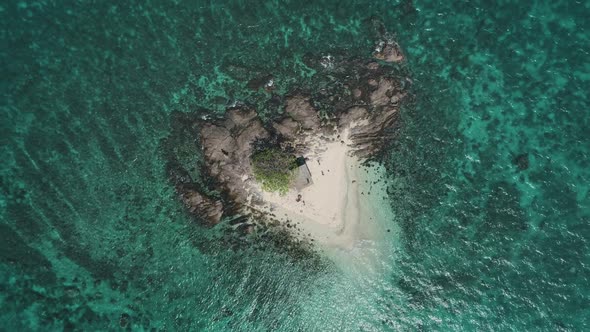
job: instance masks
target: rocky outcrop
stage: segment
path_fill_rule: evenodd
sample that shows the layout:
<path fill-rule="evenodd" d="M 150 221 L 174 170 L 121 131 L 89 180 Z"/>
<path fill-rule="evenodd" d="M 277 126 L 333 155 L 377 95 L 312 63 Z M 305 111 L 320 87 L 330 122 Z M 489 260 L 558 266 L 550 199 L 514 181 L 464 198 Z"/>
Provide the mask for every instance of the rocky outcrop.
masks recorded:
<path fill-rule="evenodd" d="M 250 181 L 251 167 L 249 159 L 253 149 L 253 141 L 268 139 L 270 135 L 263 125 L 255 111 L 247 109 L 234 109 L 227 112 L 225 118 L 218 122 L 204 122 L 200 124 L 200 131 L 199 135 L 208 174 L 216 179 L 219 184 L 225 189 L 225 193 L 237 204 L 246 204 L 247 196 L 243 188 L 246 181 Z"/>
<path fill-rule="evenodd" d="M 273 129 L 280 135 L 288 139 L 295 139 L 297 135 L 301 129 L 300 123 L 296 121 L 289 117 L 287 117 L 279 122 L 273 123 Z"/>
<path fill-rule="evenodd" d="M 205 193 L 193 180 L 187 172 L 185 172 L 183 168 L 177 164 L 168 164 L 168 171 L 169 179 L 173 182 L 177 193 L 184 206 L 187 208 L 188 212 L 198 217 L 204 224 L 212 226 L 220 222 L 223 214 L 223 204 L 220 200 Z"/>
<path fill-rule="evenodd" d="M 309 100 L 310 98 L 306 96 L 300 95 L 296 95 L 287 99 L 285 107 L 285 113 L 292 119 L 299 124 L 300 128 L 306 130 L 317 130 L 320 126 L 320 122 L 319 115 L 316 109 L 314 109 Z"/>
<path fill-rule="evenodd" d="M 404 60 L 404 56 L 398 44 L 391 40 L 381 40 L 377 46 L 373 54 L 374 58 L 387 62 L 400 62 Z"/>
<path fill-rule="evenodd" d="M 351 109 L 341 118 L 341 123 L 345 123 L 350 120 L 349 124 L 352 124 L 349 138 L 353 143 L 354 151 L 355 155 L 362 159 L 367 159 L 374 155 L 393 138 L 394 132 L 392 129 L 398 118 L 398 109 L 390 106 L 385 108 L 378 112 L 368 112 L 366 109 L 357 107 Z"/>
<path fill-rule="evenodd" d="M 220 200 L 213 199 L 202 194 L 195 188 L 188 187 L 183 187 L 177 188 L 183 203 L 191 214 L 197 215 L 203 218 L 209 225 L 214 225 L 220 222 L 223 212 L 223 205 Z"/>
<path fill-rule="evenodd" d="M 244 106 L 228 110 L 223 117 L 210 120 L 194 118 L 177 122 L 182 129 L 173 128 L 173 135 L 194 135 L 190 148 L 178 149 L 174 145 L 177 140 L 169 139 L 168 149 L 182 151 L 199 146 L 202 162 L 198 167 L 201 178 L 207 178 L 213 189 L 191 177 L 188 170 L 192 167 L 179 161 L 178 153 L 168 153 L 169 162 L 168 172 L 180 199 L 189 212 L 208 225 L 215 225 L 221 222 L 225 216 L 247 213 L 248 209 L 255 209 L 259 198 L 253 188 L 255 183 L 252 174 L 250 157 L 256 149 L 270 145 L 278 145 L 298 156 L 307 155 L 310 141 L 340 139 L 340 134 L 347 133 L 347 141 L 356 156 L 362 159 L 375 157 L 392 139 L 399 119 L 399 107 L 406 97 L 409 79 L 396 73 L 387 63 L 356 59 L 352 60 L 326 56 L 310 62 L 310 66 L 317 66 L 318 75 L 317 86 L 306 90 L 300 89 L 282 98 L 272 97 L 268 102 L 275 103 L 281 99 L 283 114 L 263 123 L 255 109 Z M 392 42 L 382 42 L 373 56 L 386 62 L 400 62 L 403 58 L 398 45 Z M 256 88 L 270 78 L 265 77 L 250 84 Z M 253 225 L 249 224 L 248 229 L 252 230 Z"/>

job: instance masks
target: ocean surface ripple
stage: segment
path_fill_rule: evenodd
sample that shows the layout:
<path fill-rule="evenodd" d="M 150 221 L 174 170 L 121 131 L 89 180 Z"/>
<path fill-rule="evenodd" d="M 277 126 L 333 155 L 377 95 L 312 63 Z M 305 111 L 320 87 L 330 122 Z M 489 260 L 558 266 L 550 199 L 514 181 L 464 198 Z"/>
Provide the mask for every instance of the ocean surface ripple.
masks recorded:
<path fill-rule="evenodd" d="M 590 102 L 590 2 L 563 1 L 325 1 L 304 5 L 299 1 L 59 1 L 25 1 L 0 3 L 0 306 L 0 331 L 112 330 L 301 331 L 590 331 Z M 272 73 L 278 94 L 313 81 L 314 71 L 305 64 L 309 55 L 370 56 L 378 21 L 394 34 L 407 55 L 406 65 L 413 75 L 413 102 L 402 110 L 400 131 L 383 161 L 390 178 L 388 202 L 394 213 L 392 222 L 400 227 L 393 245 L 375 273 L 298 260 L 271 250 L 230 250 L 215 241 L 215 230 L 205 230 L 189 221 L 166 178 L 159 142 L 168 135 L 171 112 L 222 112 L 228 105 L 244 101 L 257 105 L 269 95 L 248 89 L 246 82 Z"/>

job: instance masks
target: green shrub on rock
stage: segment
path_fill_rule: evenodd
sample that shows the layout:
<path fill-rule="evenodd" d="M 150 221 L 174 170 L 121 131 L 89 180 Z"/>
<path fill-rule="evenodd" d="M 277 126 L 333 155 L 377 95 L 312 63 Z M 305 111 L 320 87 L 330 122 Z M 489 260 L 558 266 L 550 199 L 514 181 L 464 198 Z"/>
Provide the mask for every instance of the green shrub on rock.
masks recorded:
<path fill-rule="evenodd" d="M 295 171 L 297 168 L 296 158 L 278 148 L 268 148 L 257 152 L 251 156 L 252 166 L 255 179 L 261 184 L 263 190 L 271 192 L 277 192 L 283 196 L 289 189 L 290 184 L 295 176 Z"/>

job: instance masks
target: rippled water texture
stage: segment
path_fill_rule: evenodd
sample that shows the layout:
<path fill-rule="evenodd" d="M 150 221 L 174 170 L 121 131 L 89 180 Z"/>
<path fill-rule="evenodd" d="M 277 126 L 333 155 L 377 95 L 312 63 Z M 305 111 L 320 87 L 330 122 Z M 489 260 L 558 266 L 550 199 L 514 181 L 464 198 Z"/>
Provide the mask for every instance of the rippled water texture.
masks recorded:
<path fill-rule="evenodd" d="M 588 92 L 590 88 L 590 3 L 582 1 L 409 1 L 401 2 L 362 1 L 310 3 L 278 1 L 97 1 L 5 1 L 0 4 L 0 187 L 0 326 L 7 331 L 129 329 L 133 330 L 304 331 L 416 331 L 446 330 L 581 331 L 590 329 L 590 196 L 590 133 Z M 392 181 L 388 190 L 399 237 L 375 273 L 298 260 L 272 250 L 231 251 L 212 239 L 214 235 L 189 221 L 166 179 L 160 143 L 169 133 L 170 112 L 219 112 L 238 99 L 258 105 L 267 95 L 247 89 L 248 80 L 273 73 L 279 92 L 313 81 L 314 71 L 305 65 L 305 57 L 331 54 L 369 56 L 378 19 L 396 36 L 408 56 L 406 65 L 414 78 L 413 102 L 402 110 L 402 126 L 384 161 Z"/>

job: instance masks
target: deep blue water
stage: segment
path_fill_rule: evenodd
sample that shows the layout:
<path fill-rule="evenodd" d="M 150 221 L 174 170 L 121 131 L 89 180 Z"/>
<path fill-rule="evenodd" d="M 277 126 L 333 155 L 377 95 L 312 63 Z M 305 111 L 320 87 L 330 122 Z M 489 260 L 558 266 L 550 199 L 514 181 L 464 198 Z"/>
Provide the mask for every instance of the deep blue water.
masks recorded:
<path fill-rule="evenodd" d="M 582 331 L 590 329 L 590 110 L 590 3 L 571 1 L 439 1 L 325 1 L 321 2 L 278 1 L 147 1 L 8 1 L 0 4 L 0 237 L 0 331 L 114 330 L 123 325 L 132 330 L 343 331 L 432 331 L 445 330 Z M 400 249 L 383 264 L 387 267 L 378 280 L 364 283 L 330 267 L 318 268 L 273 251 L 232 251 L 211 239 L 211 232 L 189 221 L 166 178 L 160 142 L 169 134 L 172 111 L 195 112 L 204 108 L 219 113 L 236 100 L 258 104 L 266 95 L 246 89 L 249 79 L 272 73 L 280 91 L 312 81 L 315 73 L 305 63 L 305 57 L 345 52 L 351 56 L 371 56 L 375 21 L 382 21 L 403 47 L 413 79 L 413 101 L 402 110 L 400 132 L 384 160 L 391 177 L 390 202 L 400 229 Z"/>

